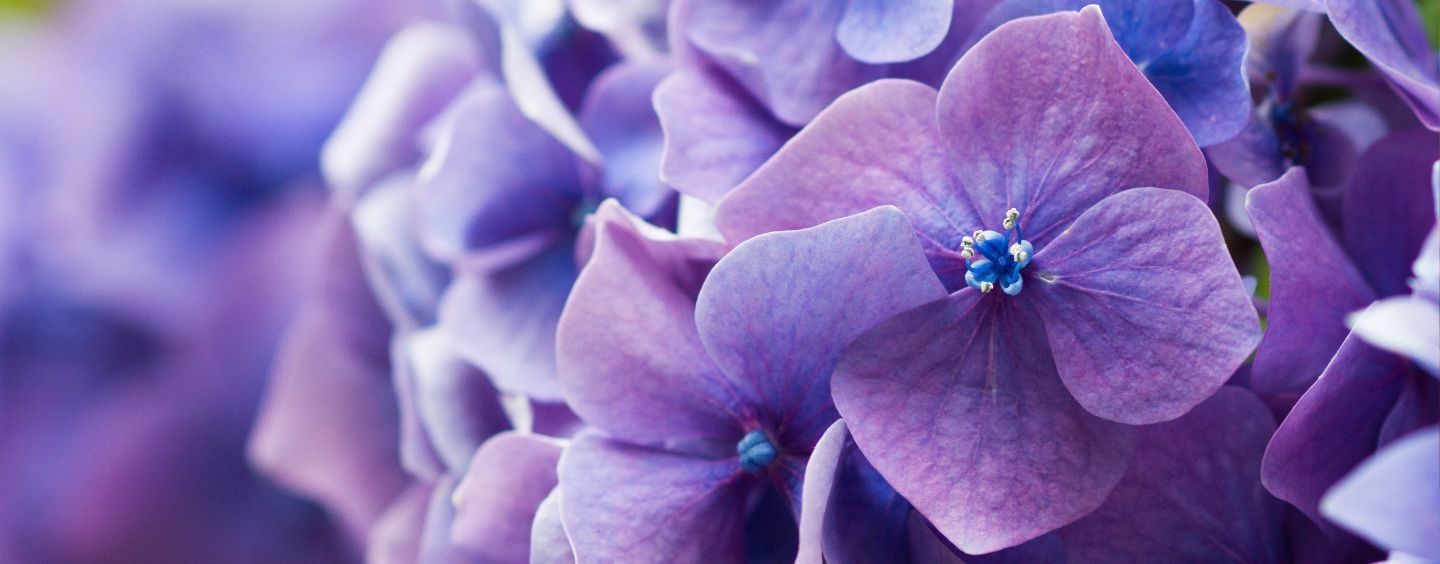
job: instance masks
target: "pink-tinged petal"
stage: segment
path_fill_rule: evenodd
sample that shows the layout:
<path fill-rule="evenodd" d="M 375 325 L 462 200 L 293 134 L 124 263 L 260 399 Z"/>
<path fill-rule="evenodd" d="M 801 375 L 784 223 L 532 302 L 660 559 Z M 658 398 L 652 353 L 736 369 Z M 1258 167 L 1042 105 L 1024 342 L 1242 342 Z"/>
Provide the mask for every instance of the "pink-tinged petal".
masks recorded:
<path fill-rule="evenodd" d="M 1079 214 L 1105 197 L 1129 188 L 1150 186 L 1180 190 L 1205 200 L 1208 192 L 1207 171 L 1203 156 L 1183 124 L 1112 38 L 1099 9 L 1091 5 L 1077 13 L 1059 13 L 1009 22 L 983 38 L 959 61 L 942 86 L 938 100 L 939 125 L 960 184 L 965 186 L 983 225 L 963 226 L 967 231 L 997 224 L 1011 207 L 1019 208 L 1026 238 L 1039 249 L 1070 225 Z M 1017 61 L 1023 61 L 1026 72 L 1016 73 Z"/>
<path fill-rule="evenodd" d="M 561 517 L 579 562 L 743 562 L 745 552 L 743 536 L 747 494 L 743 471 L 735 458 L 707 459 L 615 442 L 593 433 L 582 433 L 566 448 L 560 459 Z"/>
<path fill-rule="evenodd" d="M 1246 206 L 1269 265 L 1271 294 L 1265 335 L 1258 349 L 1253 367 L 1251 387 L 1269 402 L 1290 406 L 1320 373 L 1348 334 L 1343 321 L 1346 314 L 1364 307 L 1374 299 L 1372 291 L 1343 249 L 1331 235 L 1310 196 L 1311 190 L 1304 168 L 1293 168 L 1278 180 L 1251 190 Z"/>
<path fill-rule="evenodd" d="M 278 351 L 270 383 L 247 447 L 251 463 L 285 486 L 320 501 L 332 511 L 353 540 L 362 541 L 385 508 L 409 480 L 401 466 L 397 446 L 399 436 L 396 400 L 390 381 L 387 341 L 390 327 L 365 285 L 353 234 L 339 221 L 332 237 L 317 289 L 323 301 L 307 305 L 298 313 Z"/>
<path fill-rule="evenodd" d="M 652 217 L 674 197 L 674 192 L 662 184 L 659 171 L 664 137 L 655 108 L 651 101 L 652 94 L 672 68 L 667 62 L 620 62 L 600 74 L 589 86 L 580 114 L 580 123 L 601 153 L 603 160 L 598 184 L 603 197 L 615 197 L 627 209 L 643 217 Z"/>
<path fill-rule="evenodd" d="M 560 443 L 533 435 L 502 433 L 485 442 L 475 453 L 468 471 L 455 490 L 453 498 L 457 513 L 451 531 L 451 541 L 487 562 L 504 563 L 509 562 L 524 563 L 529 561 L 532 526 L 540 504 L 557 485 L 556 471 L 561 451 Z"/>
<path fill-rule="evenodd" d="M 694 303 L 704 276 L 723 251 L 719 244 L 706 241 L 656 238 L 652 231 L 660 231 L 630 216 L 611 201 L 604 203 L 595 217 L 596 243 L 594 253 L 576 283 L 560 321 L 557 338 L 559 379 L 568 403 L 581 418 L 615 436 L 639 443 L 656 443 L 672 439 L 701 437 L 739 439 L 737 423 L 744 413 L 725 380 L 706 353 L 695 328 Z"/>
<path fill-rule="evenodd" d="M 1354 174 L 1343 195 L 1342 220 L 1343 244 L 1379 298 L 1410 293 L 1411 265 L 1420 252 L 1428 235 L 1436 225 L 1436 213 L 1431 178 L 1432 166 L 1440 152 L 1440 134 L 1422 129 L 1412 129 L 1393 133 L 1381 139 L 1360 157 Z"/>
<path fill-rule="evenodd" d="M 1214 393 L 1253 351 L 1261 336 L 1258 315 L 1228 252 L 1216 220 L 1205 203 L 1178 191 L 1141 187 L 1107 197 L 1082 214 L 1072 226 L 1034 256 L 1027 292 L 1034 292 L 1060 377 L 1079 403 L 1093 414 L 1133 426 L 1175 419 Z"/>
<path fill-rule="evenodd" d="M 862 84 L 881 77 L 885 67 L 865 64 L 850 57 L 837 43 L 835 35 L 845 8 L 839 1 L 785 0 L 757 3 L 744 0 L 695 0 L 686 7 L 690 14 L 685 29 L 696 47 L 708 54 L 769 107 L 781 121 L 796 126 L 805 124 L 840 95 Z"/>
<path fill-rule="evenodd" d="M 449 335 L 438 329 L 432 328 L 408 335 L 404 340 L 403 349 L 405 364 L 402 369 L 412 386 L 413 409 L 421 426 L 449 473 L 462 473 L 471 462 L 471 455 L 487 438 L 511 427 L 499 400 L 499 394 L 485 374 L 454 354 Z"/>
<path fill-rule="evenodd" d="M 1299 10 L 1321 13 L 1325 12 L 1324 0 L 1253 0 L 1259 4 L 1266 4 L 1284 7 Z"/>
<path fill-rule="evenodd" d="M 1326 491 L 1376 449 L 1382 427 L 1403 389 L 1402 379 L 1416 376 L 1404 359 L 1370 346 L 1354 335 L 1346 339 L 1324 372 L 1299 400 L 1279 427 L 1265 453 L 1261 477 L 1266 488 L 1277 497 L 1290 503 L 1328 530 L 1333 530 L 1318 513 L 1318 504 Z"/>
<path fill-rule="evenodd" d="M 809 448 L 836 417 L 829 395 L 829 376 L 844 347 L 875 324 L 901 312 L 944 297 L 945 289 L 931 270 L 908 219 L 895 207 L 886 206 L 807 229 L 766 234 L 741 243 L 713 268 L 699 295 L 694 315 L 705 349 L 755 409 L 764 427 L 783 434 L 781 442 Z"/>
<path fill-rule="evenodd" d="M 1377 347 L 1410 358 L 1431 374 L 1440 377 L 1440 305 L 1432 300 L 1411 296 L 1389 298 L 1375 303 L 1364 311 L 1353 314 L 1348 320 L 1355 334 Z"/>
<path fill-rule="evenodd" d="M 952 165 L 939 144 L 939 129 L 934 118 L 936 90 L 912 81 L 882 80 L 845 94 L 719 204 L 716 222 L 728 241 L 737 242 L 765 232 L 804 228 L 885 205 L 899 206 L 925 240 L 929 249 L 958 249 L 960 239 L 983 225 L 964 191 L 952 183 Z"/>
<path fill-rule="evenodd" d="M 847 0 L 845 10 L 836 30 L 836 41 L 850 56 L 862 62 L 876 64 L 905 62 L 921 57 L 938 47 L 946 36 L 954 13 L 954 0 Z"/>
<path fill-rule="evenodd" d="M 1330 20 L 1340 34 L 1382 71 L 1424 124 L 1431 130 L 1440 130 L 1440 64 L 1435 49 L 1427 39 L 1417 6 L 1404 0 L 1324 0 Z"/>
<path fill-rule="evenodd" d="M 1275 425 L 1269 410 L 1252 392 L 1228 386 L 1179 419 L 1138 429 L 1134 458 L 1124 477 L 1101 508 L 1062 530 L 1067 558 L 1076 562 L 1195 562 L 1219 560 L 1238 562 L 1281 562 L 1285 552 L 1282 524 L 1284 505 L 1267 494 L 1259 482 L 1260 461 Z"/>
<path fill-rule="evenodd" d="M 415 483 L 406 488 L 385 511 L 370 531 L 368 544 L 366 548 L 366 561 L 377 564 L 410 564 L 418 561 L 421 541 L 432 490 L 427 484 Z"/>
<path fill-rule="evenodd" d="M 562 496 L 558 486 L 550 492 L 539 505 L 534 518 L 531 533 L 530 560 L 531 564 L 574 564 L 576 560 L 561 519 L 560 500 Z"/>
<path fill-rule="evenodd" d="M 452 105 L 451 115 L 432 154 L 421 169 L 416 185 L 417 211 L 422 224 L 421 239 L 429 253 L 443 260 L 455 260 L 465 255 L 484 252 L 511 256 L 517 253 L 508 247 L 532 249 L 569 236 L 573 211 L 580 197 L 577 160 L 567 148 L 522 114 L 503 85 L 493 82 L 477 83 Z"/>
<path fill-rule="evenodd" d="M 966 290 L 892 318 L 860 338 L 845 353 L 833 377 L 834 400 L 860 448 L 879 472 L 963 552 L 983 554 L 1020 544 L 1076 520 L 1098 507 L 1126 470 L 1132 449 L 1131 428 L 1095 417 L 1078 405 L 1059 380 L 1039 317 L 1022 303 Z"/>
<path fill-rule="evenodd" d="M 1431 427 L 1402 438 L 1379 452 L 1357 468 L 1328 492 L 1322 501 L 1321 512 L 1339 524 L 1362 535 L 1378 546 L 1432 560 L 1440 560 L 1440 486 L 1440 428 Z"/>
<path fill-rule="evenodd" d="M 563 307 L 577 274 L 573 249 L 568 245 L 555 245 L 520 263 L 493 271 L 461 265 L 455 279 L 442 299 L 439 309 L 439 325 L 447 334 L 456 353 L 488 374 L 500 390 L 524 395 L 543 401 L 557 401 L 561 399 L 555 364 L 555 331 Z"/>
<path fill-rule="evenodd" d="M 910 533 L 912 509 L 909 503 L 892 489 L 867 461 L 851 439 L 843 421 L 838 420 L 828 428 L 811 453 L 805 472 L 799 528 L 800 541 L 796 564 L 891 562 L 927 561 L 913 559 L 907 539 Z"/>
<path fill-rule="evenodd" d="M 415 162 L 419 157 L 417 139 L 420 129 L 436 115 L 481 68 L 476 46 L 463 28 L 439 23 L 425 22 L 410 25 L 395 35 L 389 42 L 355 101 L 322 150 L 321 166 L 330 187 L 352 198 L 387 173 Z"/>
<path fill-rule="evenodd" d="M 656 88 L 652 99 L 666 138 L 660 165 L 660 178 L 680 192 L 712 203 L 718 200 L 758 168 L 779 149 L 796 130 L 777 121 L 739 86 L 717 69 L 702 65 L 675 71 Z"/>

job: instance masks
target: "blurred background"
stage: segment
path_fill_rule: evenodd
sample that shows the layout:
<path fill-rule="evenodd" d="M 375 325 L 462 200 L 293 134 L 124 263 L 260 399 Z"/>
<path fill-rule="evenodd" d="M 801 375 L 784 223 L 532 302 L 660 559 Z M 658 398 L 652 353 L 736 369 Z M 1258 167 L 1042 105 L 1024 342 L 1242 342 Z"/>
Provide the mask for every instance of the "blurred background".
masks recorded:
<path fill-rule="evenodd" d="M 244 450 L 278 340 L 298 303 L 326 197 L 318 172 L 318 150 L 347 108 L 386 39 L 401 25 L 433 9 L 422 0 L 0 0 L 0 562 L 308 562 L 358 559 L 331 519 L 315 505 L 291 496 L 248 468 Z"/>

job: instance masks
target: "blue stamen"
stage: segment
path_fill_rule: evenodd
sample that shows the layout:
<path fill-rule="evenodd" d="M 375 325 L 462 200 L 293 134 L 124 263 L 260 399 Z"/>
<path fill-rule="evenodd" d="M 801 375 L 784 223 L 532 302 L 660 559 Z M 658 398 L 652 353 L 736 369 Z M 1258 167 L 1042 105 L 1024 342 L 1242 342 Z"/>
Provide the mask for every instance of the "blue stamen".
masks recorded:
<path fill-rule="evenodd" d="M 764 431 L 756 429 L 745 435 L 737 444 L 736 450 L 739 457 L 741 467 L 749 474 L 757 474 L 761 472 L 775 461 L 778 455 L 778 451 Z"/>
<path fill-rule="evenodd" d="M 987 230 L 974 232 L 973 236 L 962 239 L 961 255 L 965 258 L 967 270 L 965 280 L 970 287 L 987 293 L 998 287 L 1007 295 L 1018 295 L 1024 286 L 1021 271 L 1029 264 L 1033 250 L 1032 244 L 1024 239 L 1019 223 L 1019 211 L 1013 208 L 1007 212 L 1003 225 L 1006 233 Z"/>

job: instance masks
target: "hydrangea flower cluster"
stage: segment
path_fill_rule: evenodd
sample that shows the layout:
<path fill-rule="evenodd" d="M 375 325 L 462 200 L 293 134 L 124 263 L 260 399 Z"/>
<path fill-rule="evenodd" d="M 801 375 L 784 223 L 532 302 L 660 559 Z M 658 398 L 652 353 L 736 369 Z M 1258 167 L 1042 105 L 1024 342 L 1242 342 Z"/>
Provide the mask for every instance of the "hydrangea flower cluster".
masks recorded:
<path fill-rule="evenodd" d="M 262 175 L 296 176 L 296 145 L 330 191 L 323 208 L 261 226 L 320 233 L 308 261 L 286 254 L 296 313 L 280 341 L 248 440 L 247 462 L 266 479 L 321 508 L 336 534 L 300 559 L 419 563 L 801 562 L 806 563 L 1115 562 L 1440 562 L 1440 29 L 1407 0 L 450 0 L 386 16 L 388 42 L 322 147 L 304 144 L 302 127 L 260 128 L 263 118 L 196 111 L 198 131 L 241 130 L 225 148 Z M 14 211 L 34 173 L 0 130 L 0 260 L 25 263 L 30 222 Z M 13 328 L 0 323 L 0 407 L 42 405 L 41 391 L 9 385 L 10 372 L 74 369 L 56 355 L 11 355 L 45 326 Z M 0 427 L 0 478 L 1 525 L 9 528 L 11 483 L 40 480 L 4 465 L 41 431 Z M 203 294 L 184 304 L 230 303 L 214 320 L 263 318 L 240 296 Z M 41 285 L 2 269 L 0 306 L 26 301 Z M 196 182 L 206 169 L 147 162 L 166 188 Z M 221 86 L 176 82 L 199 106 L 234 104 Z M 289 99 L 237 107 L 258 114 L 305 105 Z M 0 559 L 42 559 L 0 540 Z M 210 366 L 187 356 L 174 370 Z"/>

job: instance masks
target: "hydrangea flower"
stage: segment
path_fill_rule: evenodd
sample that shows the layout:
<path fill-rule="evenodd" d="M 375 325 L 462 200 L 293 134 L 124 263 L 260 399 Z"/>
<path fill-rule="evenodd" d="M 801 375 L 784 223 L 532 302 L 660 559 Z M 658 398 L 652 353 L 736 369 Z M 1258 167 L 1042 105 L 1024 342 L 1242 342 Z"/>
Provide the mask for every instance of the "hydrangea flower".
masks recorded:
<path fill-rule="evenodd" d="M 1326 13 L 1340 34 L 1371 61 L 1389 80 L 1398 93 L 1410 106 L 1422 123 L 1432 131 L 1440 131 L 1440 59 L 1433 43 L 1427 40 L 1417 5 L 1403 0 L 1325 0 Z"/>
<path fill-rule="evenodd" d="M 926 268 L 912 228 L 895 208 L 883 208 L 802 231 L 761 236 L 740 245 L 710 268 L 724 247 L 707 241 L 649 237 L 616 206 L 607 203 L 598 216 L 596 248 L 562 317 L 559 344 L 562 383 L 571 406 L 595 429 L 578 435 L 560 458 L 561 517 L 579 561 L 694 560 L 739 561 L 743 556 L 747 501 L 770 487 L 798 513 L 802 475 L 809 452 L 836 416 L 827 391 L 831 369 L 843 346 L 876 321 L 943 295 L 943 289 Z"/>
<path fill-rule="evenodd" d="M 976 35 L 1019 17 L 1078 10 L 1091 3 L 1097 4 L 1105 15 L 1116 41 L 1166 99 L 1202 147 L 1225 141 L 1240 131 L 1248 121 L 1250 92 L 1242 65 L 1247 49 L 1246 34 L 1227 7 L 1218 0 L 1103 0 L 1096 2 L 1081 0 L 1003 0 L 987 15 Z"/>
<path fill-rule="evenodd" d="M 1271 281 L 1274 292 L 1267 334 L 1256 359 L 1253 386 L 1262 390 L 1296 389 L 1303 392 L 1267 448 L 1262 474 L 1267 489 L 1294 505 L 1338 539 L 1339 531 L 1321 519 L 1318 505 L 1323 494 L 1377 448 L 1410 431 L 1437 422 L 1433 400 L 1437 383 L 1403 358 L 1371 346 L 1345 327 L 1343 318 L 1376 298 L 1406 294 L 1412 263 L 1427 235 L 1435 226 L 1435 205 L 1413 205 L 1431 197 L 1427 171 L 1437 147 L 1433 134 L 1419 130 L 1393 134 L 1368 151 L 1344 197 L 1343 241 L 1335 241 L 1325 230 L 1306 195 L 1309 190 L 1303 170 L 1294 169 L 1279 180 L 1253 190 L 1249 207 L 1268 256 L 1281 257 L 1302 245 L 1318 264 L 1295 261 L 1275 262 Z M 1383 245 L 1358 239 L 1374 236 L 1388 241 Z"/>
<path fill-rule="evenodd" d="M 1096 508 L 1123 473 L 1132 447 L 1131 426 L 1174 419 L 1214 392 L 1247 356 L 1258 338 L 1258 321 L 1204 202 L 1206 175 L 1199 151 L 1179 120 L 1112 39 L 1098 9 L 1018 20 L 997 29 L 962 57 L 939 92 L 914 82 L 881 81 L 844 96 L 719 205 L 717 221 L 729 240 L 739 241 L 764 231 L 802 227 L 874 205 L 895 203 L 912 219 L 935 274 L 953 294 L 880 325 L 849 349 L 834 378 L 835 401 L 862 450 L 888 480 L 962 550 L 981 554 L 1017 544 L 1072 521 Z M 1023 76 L 1009 72 L 1016 60 L 1030 60 Z"/>

